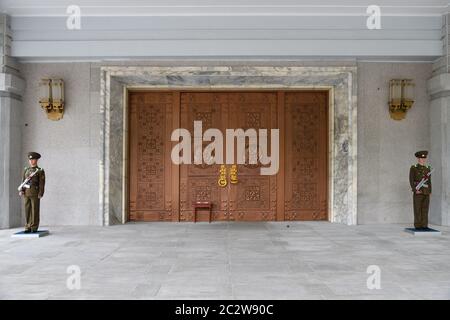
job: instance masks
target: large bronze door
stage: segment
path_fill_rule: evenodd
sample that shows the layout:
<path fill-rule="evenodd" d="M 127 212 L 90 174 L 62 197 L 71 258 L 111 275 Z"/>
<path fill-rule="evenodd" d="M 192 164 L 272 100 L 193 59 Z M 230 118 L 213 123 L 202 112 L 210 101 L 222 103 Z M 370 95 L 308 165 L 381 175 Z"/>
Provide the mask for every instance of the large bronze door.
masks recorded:
<path fill-rule="evenodd" d="M 321 91 L 220 91 L 216 92 L 166 91 L 162 92 L 129 92 L 129 221 L 193 221 L 193 202 L 212 202 L 212 220 L 219 221 L 327 220 L 328 213 L 328 93 Z M 278 175 L 260 175 L 261 163 L 253 164 L 248 162 L 250 149 L 246 138 L 246 163 L 235 165 L 237 180 L 232 183 L 230 174 L 231 164 L 225 164 L 227 185 L 223 187 L 218 184 L 221 165 L 201 163 L 174 165 L 171 160 L 172 147 L 179 142 L 171 142 L 171 134 L 174 129 L 185 128 L 191 133 L 191 159 L 194 160 L 194 121 L 202 121 L 202 133 L 211 128 L 219 129 L 223 133 L 224 159 L 226 158 L 226 129 L 268 129 L 269 155 L 271 155 L 270 129 L 278 128 L 280 135 L 280 159 Z M 209 216 L 200 210 L 197 217 L 197 221 L 206 221 Z M 205 141 L 201 146 L 206 147 L 210 142 Z"/>

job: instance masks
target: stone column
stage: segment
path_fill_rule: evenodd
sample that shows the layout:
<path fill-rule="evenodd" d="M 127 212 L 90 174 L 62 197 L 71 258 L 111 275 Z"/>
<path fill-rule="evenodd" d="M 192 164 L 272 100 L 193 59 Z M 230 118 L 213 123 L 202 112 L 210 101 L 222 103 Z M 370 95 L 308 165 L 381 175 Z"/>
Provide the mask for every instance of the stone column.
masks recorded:
<path fill-rule="evenodd" d="M 450 128 L 450 73 L 442 73 L 431 78 L 428 84 L 431 97 L 430 108 L 430 135 L 431 139 L 430 162 L 435 169 L 432 179 L 433 189 L 430 208 L 430 223 L 449 226 L 450 224 Z"/>
<path fill-rule="evenodd" d="M 430 159 L 430 163 L 435 169 L 432 179 L 433 186 L 429 217 L 430 223 L 448 226 L 450 225 L 450 122 L 450 67 L 449 60 L 450 54 L 449 37 L 449 13 L 443 16 L 442 36 L 443 34 L 443 56 L 433 64 L 433 76 L 428 83 L 428 89 L 430 96 L 430 136 L 431 140 Z"/>
<path fill-rule="evenodd" d="M 21 180 L 22 163 L 21 154 L 22 141 L 21 136 L 22 122 L 22 94 L 24 90 L 24 80 L 20 77 L 18 65 L 10 55 L 11 43 L 11 33 L 9 21 L 9 17 L 4 14 L 0 14 L 0 229 L 15 227 L 21 225 L 21 202 L 17 191 L 17 187 Z"/>

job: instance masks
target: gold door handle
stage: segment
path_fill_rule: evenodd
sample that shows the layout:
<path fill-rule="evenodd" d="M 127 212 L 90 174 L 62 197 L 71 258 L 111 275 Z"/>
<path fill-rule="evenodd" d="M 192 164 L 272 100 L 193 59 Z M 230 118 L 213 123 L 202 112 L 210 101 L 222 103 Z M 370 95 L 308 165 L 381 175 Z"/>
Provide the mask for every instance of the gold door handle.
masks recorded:
<path fill-rule="evenodd" d="M 227 184 L 227 179 L 226 174 L 227 170 L 225 165 L 221 165 L 220 167 L 219 174 L 218 185 L 221 187 L 225 187 Z"/>
<path fill-rule="evenodd" d="M 230 183 L 235 184 L 239 183 L 238 182 L 238 171 L 236 163 L 231 166 L 230 173 Z"/>

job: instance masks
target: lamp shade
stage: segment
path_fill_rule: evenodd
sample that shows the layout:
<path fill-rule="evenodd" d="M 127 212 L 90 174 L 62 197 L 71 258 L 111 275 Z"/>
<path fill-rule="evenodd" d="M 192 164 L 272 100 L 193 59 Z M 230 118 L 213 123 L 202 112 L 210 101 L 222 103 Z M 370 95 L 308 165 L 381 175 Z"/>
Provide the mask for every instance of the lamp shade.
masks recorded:
<path fill-rule="evenodd" d="M 408 80 L 403 80 L 404 94 L 403 99 L 409 101 L 414 101 L 415 99 L 415 86 L 412 80 L 406 79 Z"/>
<path fill-rule="evenodd" d="M 55 79 L 51 81 L 52 89 L 52 99 L 60 103 L 64 101 L 64 85 L 63 80 L 59 79 Z"/>
<path fill-rule="evenodd" d="M 402 80 L 394 79 L 390 81 L 390 91 L 389 89 L 390 96 L 389 98 L 390 102 L 395 104 L 400 102 L 402 98 Z"/>
<path fill-rule="evenodd" d="M 41 79 L 41 80 L 39 84 L 39 102 L 43 103 L 44 102 L 50 102 L 52 98 L 51 81 L 50 79 Z"/>

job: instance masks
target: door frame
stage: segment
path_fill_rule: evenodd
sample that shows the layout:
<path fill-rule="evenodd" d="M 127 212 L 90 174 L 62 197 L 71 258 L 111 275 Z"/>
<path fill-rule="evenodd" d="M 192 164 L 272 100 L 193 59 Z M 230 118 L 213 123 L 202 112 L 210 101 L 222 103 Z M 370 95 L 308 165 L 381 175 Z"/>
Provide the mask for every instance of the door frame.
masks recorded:
<path fill-rule="evenodd" d="M 334 137 L 334 86 L 318 86 L 314 87 L 298 86 L 276 88 L 228 87 L 215 88 L 198 86 L 194 87 L 177 87 L 139 86 L 128 85 L 123 87 L 123 117 L 124 121 L 123 130 L 123 171 L 124 175 L 123 179 L 122 210 L 122 223 L 130 222 L 130 212 L 129 208 L 130 190 L 130 183 L 129 179 L 130 171 L 130 141 L 129 128 L 130 124 L 129 109 L 129 92 L 176 92 L 178 95 L 178 103 L 174 104 L 173 113 L 173 122 L 174 128 L 180 128 L 180 92 L 259 92 L 266 91 L 278 93 L 278 103 L 277 118 L 278 128 L 285 128 L 285 113 L 284 102 L 282 93 L 291 91 L 296 92 L 323 92 L 327 93 L 327 102 L 328 106 L 327 115 L 327 155 L 326 159 L 327 165 L 327 217 L 326 221 L 333 222 L 333 212 L 332 208 L 333 200 L 333 163 L 332 159 L 334 155 L 333 145 Z M 277 205 L 276 222 L 285 221 L 284 203 L 285 169 L 285 130 L 280 130 L 280 167 L 277 177 Z M 172 222 L 180 222 L 180 199 L 179 195 L 180 169 L 178 165 L 172 164 L 172 198 L 175 215 L 172 218 Z M 171 141 L 171 149 L 178 143 Z M 283 199 L 283 201 L 278 201 L 278 199 Z"/>

